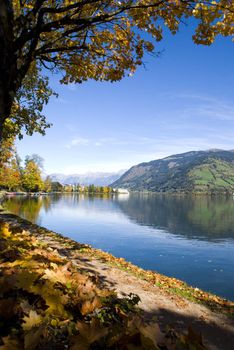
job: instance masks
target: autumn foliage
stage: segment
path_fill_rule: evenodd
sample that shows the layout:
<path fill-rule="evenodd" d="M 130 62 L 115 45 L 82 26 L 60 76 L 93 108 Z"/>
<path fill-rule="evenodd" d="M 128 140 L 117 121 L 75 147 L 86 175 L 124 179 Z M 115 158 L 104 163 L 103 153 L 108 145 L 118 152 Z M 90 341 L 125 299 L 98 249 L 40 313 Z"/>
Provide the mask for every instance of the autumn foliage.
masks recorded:
<path fill-rule="evenodd" d="M 163 349 L 167 350 L 186 349 L 191 345 L 195 349 L 205 350 L 201 337 L 197 335 L 190 329 L 187 335 L 181 335 L 171 331 L 167 334 L 161 332 L 156 322 L 146 323 L 142 318 L 139 310 L 136 306 L 139 300 L 138 296 L 131 294 L 124 298 L 118 298 L 115 292 L 102 286 L 96 277 L 83 270 L 60 255 L 57 250 L 51 248 L 33 235 L 28 230 L 31 224 L 25 224 L 25 229 L 15 221 L 9 225 L 5 220 L 0 222 L 0 265 L 1 269 L 0 280 L 1 285 L 0 296 L 0 350 L 22 350 L 69 349 L 73 350 L 116 349 Z M 87 248 L 87 246 L 76 243 L 75 247 L 78 251 Z M 70 241 L 70 250 L 73 245 Z M 38 228 L 38 233 L 43 229 Z"/>
<path fill-rule="evenodd" d="M 41 191 L 50 192 L 51 190 L 51 181 L 48 175 L 44 181 L 42 178 L 43 159 L 39 156 L 35 154 L 31 156 L 26 156 L 25 160 L 25 164 L 24 168 L 21 164 L 21 160 L 17 153 L 16 149 L 13 143 L 10 138 L 5 140 L 2 146 L 3 153 L 1 153 L 0 160 L 0 189 L 12 191 L 16 191 L 37 192 Z"/>
<path fill-rule="evenodd" d="M 0 115 L 0 141 L 6 133 L 10 133 L 22 137 L 24 131 L 30 135 L 35 131 L 43 134 L 46 128 L 50 126 L 42 112 L 43 105 L 47 103 L 53 92 L 49 87 L 46 72 L 60 73 L 61 83 L 80 83 L 90 79 L 101 81 L 118 81 L 127 75 L 133 74 L 137 67 L 143 63 L 143 54 L 157 52 L 157 42 L 163 39 L 165 29 L 176 35 L 180 25 L 191 18 L 195 19 L 196 28 L 193 37 L 194 43 L 209 45 L 213 43 L 217 35 L 228 36 L 233 36 L 234 5 L 232 0 L 203 1 L 199 0 L 123 0 L 119 1 L 113 0 L 102 1 L 98 0 L 24 0 L 2 0 L 0 4 Z"/>

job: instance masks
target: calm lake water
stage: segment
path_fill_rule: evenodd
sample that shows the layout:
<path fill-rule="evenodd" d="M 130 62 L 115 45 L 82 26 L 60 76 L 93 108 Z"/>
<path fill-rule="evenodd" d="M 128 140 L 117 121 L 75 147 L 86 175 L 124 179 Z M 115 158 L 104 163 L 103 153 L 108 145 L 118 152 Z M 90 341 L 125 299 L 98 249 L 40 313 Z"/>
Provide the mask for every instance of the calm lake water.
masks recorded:
<path fill-rule="evenodd" d="M 184 280 L 195 287 L 201 288 L 230 299 L 234 301 L 234 198 L 218 197 L 183 197 L 133 194 L 129 196 L 123 195 L 111 197 L 88 197 L 76 194 L 68 194 L 66 195 L 53 195 L 35 198 L 21 197 L 12 197 L 7 199 L 4 204 L 7 209 L 33 222 L 65 235 L 79 242 L 86 243 L 109 252 L 119 257 L 123 257 L 136 265 Z"/>

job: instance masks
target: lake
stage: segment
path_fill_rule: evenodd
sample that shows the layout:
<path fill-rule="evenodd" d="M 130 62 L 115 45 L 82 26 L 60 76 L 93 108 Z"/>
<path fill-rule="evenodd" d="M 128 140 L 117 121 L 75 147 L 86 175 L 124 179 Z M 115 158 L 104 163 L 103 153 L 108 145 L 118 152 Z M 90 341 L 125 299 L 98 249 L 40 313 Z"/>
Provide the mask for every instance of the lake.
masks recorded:
<path fill-rule="evenodd" d="M 106 197 L 92 197 L 76 194 L 55 194 L 46 196 L 34 197 L 10 197 L 5 200 L 4 205 L 8 210 L 42 226 L 65 235 L 79 242 L 90 244 L 95 247 L 111 253 L 116 256 L 121 257 L 143 268 L 157 271 L 166 275 L 175 277 L 185 281 L 195 287 L 203 289 L 224 297 L 234 300 L 234 201 L 232 197 L 194 197 L 145 194 L 135 194 Z"/>

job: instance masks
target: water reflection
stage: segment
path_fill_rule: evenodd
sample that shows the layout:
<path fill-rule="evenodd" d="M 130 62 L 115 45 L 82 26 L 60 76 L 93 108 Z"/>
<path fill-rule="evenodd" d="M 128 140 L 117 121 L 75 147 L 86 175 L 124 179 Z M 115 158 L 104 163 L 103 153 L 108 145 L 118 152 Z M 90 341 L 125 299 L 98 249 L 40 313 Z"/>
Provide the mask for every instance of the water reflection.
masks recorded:
<path fill-rule="evenodd" d="M 41 222 L 40 213 L 43 208 L 47 213 L 50 210 L 51 206 L 51 198 L 48 196 L 31 197 L 21 196 L 16 196 L 14 197 L 9 197 L 3 202 L 3 206 L 6 207 L 9 211 L 22 217 L 34 223 L 40 224 Z M 55 201 L 57 197 L 54 197 L 53 201 Z"/>
<path fill-rule="evenodd" d="M 125 214 L 132 220 L 138 224 L 161 229 L 165 229 L 171 233 L 185 236 L 188 238 L 192 238 L 217 241 L 223 239 L 234 238 L 234 202 L 232 197 L 214 197 L 206 196 L 194 197 L 182 196 L 138 195 L 136 194 L 129 197 L 128 201 L 117 201 L 118 205 Z"/>
<path fill-rule="evenodd" d="M 117 197 L 113 196 L 99 197 L 72 194 L 62 195 L 61 194 L 37 197 L 12 197 L 5 200 L 4 206 L 9 210 L 33 222 L 70 237 L 82 243 L 87 243 L 116 255 L 124 257 L 128 260 L 144 268 L 158 271 L 164 274 L 182 279 L 195 286 L 205 289 L 234 300 L 234 281 L 233 277 L 234 263 L 234 203 L 232 198 L 220 197 L 187 197 L 148 195 L 135 195 Z"/>
<path fill-rule="evenodd" d="M 119 210 L 132 221 L 137 224 L 154 228 L 166 230 L 173 234 L 184 236 L 190 239 L 194 238 L 198 239 L 218 242 L 220 240 L 234 238 L 234 202 L 232 197 L 214 197 L 206 196 L 196 197 L 134 194 L 130 196 L 89 196 L 73 194 L 54 194 L 50 196 L 26 197 L 17 196 L 15 197 L 8 197 L 3 204 L 10 211 L 25 218 L 34 223 L 41 223 L 40 212 L 48 213 L 53 208 L 58 207 L 70 210 L 80 208 L 78 210 L 93 211 L 105 214 Z"/>

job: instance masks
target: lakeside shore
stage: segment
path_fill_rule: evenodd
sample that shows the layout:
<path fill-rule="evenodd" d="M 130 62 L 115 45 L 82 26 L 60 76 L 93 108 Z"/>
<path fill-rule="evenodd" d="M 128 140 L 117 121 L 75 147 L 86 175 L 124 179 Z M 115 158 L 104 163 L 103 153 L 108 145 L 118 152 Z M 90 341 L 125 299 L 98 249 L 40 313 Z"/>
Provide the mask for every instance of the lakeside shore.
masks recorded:
<path fill-rule="evenodd" d="M 205 344 L 212 349 L 233 349 L 234 345 L 234 322 L 233 318 L 234 308 L 234 303 L 196 288 L 192 288 L 183 282 L 176 279 L 167 277 L 151 271 L 144 270 L 128 262 L 121 258 L 117 258 L 112 255 L 86 245 L 75 242 L 70 239 L 29 222 L 2 210 L 0 214 L 0 220 L 15 230 L 19 230 L 27 232 L 53 251 L 57 252 L 61 258 L 72 262 L 77 267 L 79 271 L 82 271 L 94 280 L 95 284 L 99 287 L 117 291 L 119 297 L 123 298 L 132 293 L 138 294 L 141 300 L 139 306 L 143 311 L 143 318 L 148 321 L 157 318 L 157 322 L 161 329 L 165 331 L 167 325 L 172 323 L 178 332 L 185 333 L 189 325 L 197 332 L 202 332 Z"/>

